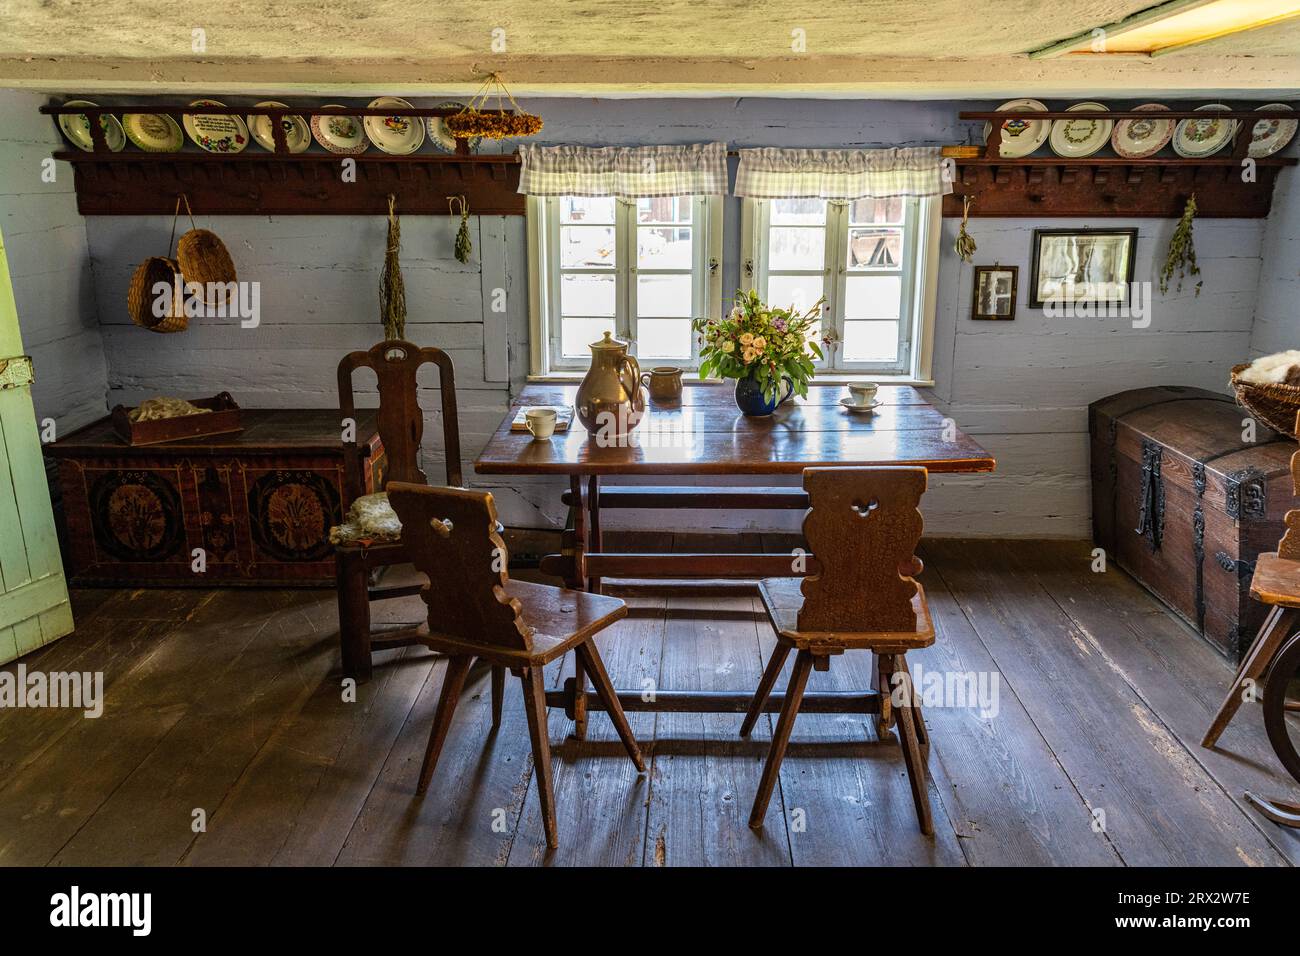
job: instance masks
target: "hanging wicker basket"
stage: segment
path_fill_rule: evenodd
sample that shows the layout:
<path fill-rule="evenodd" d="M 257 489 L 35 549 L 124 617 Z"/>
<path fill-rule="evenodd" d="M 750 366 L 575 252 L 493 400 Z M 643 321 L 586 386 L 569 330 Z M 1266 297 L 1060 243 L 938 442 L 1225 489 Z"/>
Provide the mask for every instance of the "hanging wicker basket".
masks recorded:
<path fill-rule="evenodd" d="M 1242 381 L 1239 375 L 1250 367 L 1247 363 L 1232 367 L 1231 383 L 1235 391 L 1238 403 L 1248 410 L 1253 416 L 1275 430 L 1294 439 L 1299 438 L 1297 426 L 1297 415 L 1300 411 L 1300 386 L 1280 383 L 1258 383 Z"/>
<path fill-rule="evenodd" d="M 168 257 L 148 257 L 135 270 L 128 289 L 127 301 L 129 314 L 134 324 L 154 332 L 163 333 L 179 332 L 187 329 L 188 321 L 184 308 L 181 273 L 177 263 Z M 164 298 L 154 292 L 158 283 L 164 283 L 169 287 L 164 315 L 155 315 L 155 305 Z"/>
<path fill-rule="evenodd" d="M 186 283 L 198 283 L 203 289 L 204 301 L 209 305 L 218 305 L 229 301 L 235 295 L 236 270 L 232 259 L 223 241 L 210 230 L 194 228 L 184 234 L 177 243 L 176 258 Z"/>

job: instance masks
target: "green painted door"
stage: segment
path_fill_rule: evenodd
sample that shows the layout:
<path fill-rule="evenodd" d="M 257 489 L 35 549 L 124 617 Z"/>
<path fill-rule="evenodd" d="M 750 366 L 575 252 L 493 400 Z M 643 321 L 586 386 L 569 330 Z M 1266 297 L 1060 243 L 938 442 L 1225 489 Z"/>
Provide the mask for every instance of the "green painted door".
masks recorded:
<path fill-rule="evenodd" d="M 8 662 L 72 631 L 73 622 L 61 563 L 30 389 L 31 365 L 23 356 L 18 318 L 2 236 L 0 236 L 0 663 Z"/>

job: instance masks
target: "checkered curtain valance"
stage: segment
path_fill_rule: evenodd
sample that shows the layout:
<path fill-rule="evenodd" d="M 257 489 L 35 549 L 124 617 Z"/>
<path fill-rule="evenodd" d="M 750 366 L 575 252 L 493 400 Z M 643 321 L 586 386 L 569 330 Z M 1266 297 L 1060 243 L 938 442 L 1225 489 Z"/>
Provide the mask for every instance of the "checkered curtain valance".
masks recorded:
<path fill-rule="evenodd" d="M 793 149 L 773 148 L 741 149 L 734 194 L 738 196 L 760 199 L 814 198 L 846 200 L 908 196 L 922 197 L 942 195 L 952 192 L 952 182 L 945 178 L 940 146 L 872 149 Z"/>
<path fill-rule="evenodd" d="M 521 145 L 518 150 L 521 162 L 519 193 L 535 196 L 567 196 L 637 198 L 726 194 L 728 183 L 725 143 L 709 143 L 675 146 L 605 147 Z"/>

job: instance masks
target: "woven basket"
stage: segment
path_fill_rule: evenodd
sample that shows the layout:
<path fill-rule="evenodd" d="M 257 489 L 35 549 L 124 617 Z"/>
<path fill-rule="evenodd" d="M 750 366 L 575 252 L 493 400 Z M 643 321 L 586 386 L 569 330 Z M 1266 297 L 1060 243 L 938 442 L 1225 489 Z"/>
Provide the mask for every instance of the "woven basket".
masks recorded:
<path fill-rule="evenodd" d="M 1293 438 L 1298 438 L 1297 415 L 1300 411 L 1300 386 L 1277 383 L 1253 383 L 1240 380 L 1239 375 L 1250 366 L 1243 363 L 1232 368 L 1231 383 L 1235 391 L 1238 402 L 1254 416 L 1275 430 Z"/>
<path fill-rule="evenodd" d="M 136 325 L 154 332 L 167 333 L 183 331 L 189 324 L 184 310 L 183 295 L 176 281 L 181 274 L 176 261 L 165 257 L 149 257 L 136 268 L 129 286 L 127 298 L 128 309 L 132 320 Z M 154 315 L 154 304 L 157 298 L 153 288 L 160 282 L 166 283 L 171 290 L 170 303 L 167 313 L 160 317 Z"/>
<path fill-rule="evenodd" d="M 186 283 L 199 283 L 203 288 L 204 301 L 209 305 L 217 305 L 229 301 L 233 294 L 233 285 L 226 285 L 237 281 L 236 270 L 232 259 L 223 241 L 210 230 L 194 228 L 182 235 L 177 244 L 176 258 Z"/>

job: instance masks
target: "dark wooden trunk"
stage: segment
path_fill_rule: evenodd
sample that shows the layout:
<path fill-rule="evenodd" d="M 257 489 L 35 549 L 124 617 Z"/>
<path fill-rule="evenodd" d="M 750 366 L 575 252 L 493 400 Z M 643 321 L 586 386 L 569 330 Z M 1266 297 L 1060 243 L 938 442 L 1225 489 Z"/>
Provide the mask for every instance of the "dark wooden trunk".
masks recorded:
<path fill-rule="evenodd" d="M 1247 414 L 1231 397 L 1194 388 L 1163 386 L 1126 391 L 1090 405 L 1091 461 L 1094 539 L 1109 559 L 1133 575 L 1185 619 L 1228 659 L 1239 662 L 1268 610 L 1249 598 L 1249 581 L 1259 552 L 1274 550 L 1284 530 L 1283 515 L 1294 504 L 1288 464 L 1297 444 L 1258 423 L 1253 442 L 1245 440 Z"/>
<path fill-rule="evenodd" d="M 310 585 L 335 586 L 334 551 L 327 538 L 330 527 L 342 520 L 345 461 L 338 410 L 243 410 L 242 433 L 133 447 L 125 444 L 114 434 L 111 418 L 102 419 L 44 448 L 57 461 L 63 501 L 62 526 L 69 577 L 76 584 L 135 586 Z M 361 486 L 368 492 L 383 485 L 384 455 L 373 411 L 357 414 L 357 442 L 367 453 L 363 459 Z M 194 572 L 194 549 L 203 549 L 206 571 Z"/>

